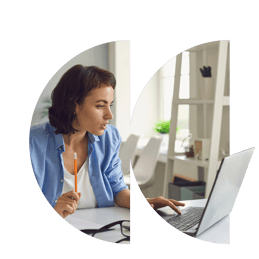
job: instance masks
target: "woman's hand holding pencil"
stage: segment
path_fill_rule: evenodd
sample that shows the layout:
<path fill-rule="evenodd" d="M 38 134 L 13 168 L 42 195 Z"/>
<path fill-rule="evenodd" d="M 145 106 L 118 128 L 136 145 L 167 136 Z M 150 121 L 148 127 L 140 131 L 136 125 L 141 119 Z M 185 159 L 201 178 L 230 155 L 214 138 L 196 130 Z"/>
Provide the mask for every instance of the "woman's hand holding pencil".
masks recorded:
<path fill-rule="evenodd" d="M 78 154 L 74 153 L 74 163 L 75 183 L 75 190 L 65 193 L 63 195 L 58 198 L 56 206 L 53 208 L 64 218 L 71 214 L 72 214 L 76 211 L 78 202 L 81 196 L 81 193 L 78 193 L 77 186 L 77 155 Z"/>
<path fill-rule="evenodd" d="M 58 214 L 59 214 L 64 218 L 71 214 L 72 214 L 76 211 L 77 207 L 77 204 L 81 196 L 81 194 L 80 193 L 76 193 L 74 190 L 66 193 L 65 193 L 58 198 L 56 205 L 54 208 Z"/>

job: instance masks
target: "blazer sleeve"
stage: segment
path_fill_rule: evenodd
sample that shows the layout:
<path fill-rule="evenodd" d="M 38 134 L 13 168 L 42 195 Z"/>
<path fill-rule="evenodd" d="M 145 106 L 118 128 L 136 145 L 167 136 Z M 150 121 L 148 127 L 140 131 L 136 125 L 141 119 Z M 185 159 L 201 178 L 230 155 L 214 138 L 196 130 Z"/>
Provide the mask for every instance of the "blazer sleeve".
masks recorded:
<path fill-rule="evenodd" d="M 109 181 L 113 194 L 114 198 L 121 190 L 128 189 L 128 186 L 125 184 L 121 167 L 121 161 L 119 157 L 119 151 L 121 143 L 121 138 L 117 130 L 114 126 L 115 132 L 114 131 L 115 136 L 113 138 L 113 146 L 112 144 L 113 155 L 109 165 L 106 171 L 106 175 Z"/>
<path fill-rule="evenodd" d="M 47 142 L 46 138 L 45 138 L 35 130 L 32 128 L 30 132 L 29 143 L 31 162 L 34 173 L 35 176 L 41 190 L 43 189 L 44 180 L 45 164 L 45 154 L 44 149 L 46 141 Z"/>

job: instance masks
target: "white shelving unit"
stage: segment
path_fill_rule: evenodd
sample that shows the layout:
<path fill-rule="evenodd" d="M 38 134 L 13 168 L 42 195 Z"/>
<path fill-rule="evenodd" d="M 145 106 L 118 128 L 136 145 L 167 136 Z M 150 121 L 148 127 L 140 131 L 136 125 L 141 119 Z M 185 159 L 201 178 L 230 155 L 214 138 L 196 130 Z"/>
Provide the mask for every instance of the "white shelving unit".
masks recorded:
<path fill-rule="evenodd" d="M 227 119 L 229 122 L 229 107 L 230 103 L 229 92 L 229 85 L 227 90 L 225 86 L 229 79 L 228 54 L 229 56 L 229 41 L 220 41 L 203 44 L 187 50 L 190 54 L 190 99 L 179 99 L 180 84 L 181 70 L 182 54 L 179 54 L 176 58 L 174 90 L 172 103 L 171 122 L 170 126 L 168 150 L 165 174 L 163 196 L 168 198 L 168 194 L 169 184 L 172 180 L 174 172 L 175 164 L 178 161 L 197 167 L 203 167 L 206 181 L 206 189 L 205 198 L 208 197 L 211 189 L 222 158 L 219 154 L 219 150 L 221 141 L 222 133 L 223 109 L 223 107 L 228 107 Z M 180 155 L 175 152 L 176 130 L 177 125 L 178 109 L 179 105 L 184 105 L 187 104 L 195 107 L 199 106 L 201 108 L 190 109 L 190 120 L 192 124 L 189 131 L 193 134 L 193 139 L 198 138 L 209 138 L 211 143 L 210 146 L 210 153 L 208 161 L 199 160 L 195 158 L 187 158 L 184 154 Z M 198 56 L 202 59 L 202 65 L 209 66 L 213 56 L 213 61 L 215 65 L 212 69 L 212 75 L 214 71 L 214 87 L 215 91 L 213 99 L 209 100 L 205 100 L 201 98 L 200 90 L 201 88 L 198 76 L 200 72 L 199 69 L 201 62 L 198 64 Z M 226 141 L 229 149 L 229 134 L 225 134 Z M 228 123 L 226 131 L 230 132 Z"/>

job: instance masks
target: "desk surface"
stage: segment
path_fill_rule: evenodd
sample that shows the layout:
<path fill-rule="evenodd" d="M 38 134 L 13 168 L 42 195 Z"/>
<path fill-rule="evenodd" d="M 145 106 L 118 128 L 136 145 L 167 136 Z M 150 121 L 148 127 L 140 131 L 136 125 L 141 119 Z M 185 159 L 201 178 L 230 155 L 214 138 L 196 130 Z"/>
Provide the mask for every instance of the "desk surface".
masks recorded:
<path fill-rule="evenodd" d="M 75 217 L 103 225 L 104 225 L 120 220 L 130 220 L 130 210 L 128 209 L 123 208 L 119 207 L 110 207 L 108 208 L 104 208 L 82 209 L 78 209 L 73 215 L 73 217 Z M 119 240 L 124 238 L 125 237 L 121 234 L 120 227 L 116 226 L 117 227 L 113 230 L 96 234 L 94 238 L 96 238 L 107 241 L 111 242 L 115 242 Z M 121 242 L 124 243 L 130 243 L 128 242 Z"/>
<path fill-rule="evenodd" d="M 128 209 L 117 207 L 111 207 L 109 208 L 81 209 L 76 210 L 76 212 L 72 215 L 75 217 L 96 223 L 104 225 L 108 224 L 115 221 L 122 220 L 130 220 L 130 210 Z M 198 239 L 215 243 L 228 244 L 230 243 L 230 239 L 229 228 L 230 219 L 229 215 L 220 221 L 197 237 L 196 238 Z M 123 238 L 119 227 L 116 227 L 114 230 L 103 232 L 95 236 L 96 238 L 107 241 L 111 242 L 115 242 Z M 185 207 L 190 206 L 204 207 L 206 203 L 206 198 L 201 200 L 197 200 L 183 201 L 185 203 Z M 166 207 L 158 210 L 158 212 L 165 220 L 175 213 L 170 207 Z M 129 243 L 128 241 L 124 243 Z"/>
<path fill-rule="evenodd" d="M 230 216 L 228 215 L 217 223 L 204 232 L 200 235 L 196 237 L 198 239 L 215 243 L 228 244 L 230 243 L 229 225 L 230 223 Z M 203 199 L 199 200 L 181 201 L 185 203 L 185 207 L 189 206 L 204 207 L 206 204 L 207 200 L 206 199 Z M 171 215 L 175 214 L 175 212 L 169 207 L 164 207 L 166 208 L 159 209 L 158 212 L 159 215 L 166 220 L 167 219 L 171 217 Z"/>

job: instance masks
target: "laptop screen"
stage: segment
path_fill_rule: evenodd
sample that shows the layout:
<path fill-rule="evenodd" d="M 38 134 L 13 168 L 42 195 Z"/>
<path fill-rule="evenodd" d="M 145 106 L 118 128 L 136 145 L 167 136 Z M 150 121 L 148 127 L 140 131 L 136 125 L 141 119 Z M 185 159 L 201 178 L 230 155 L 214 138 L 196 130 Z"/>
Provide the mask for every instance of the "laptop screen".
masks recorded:
<path fill-rule="evenodd" d="M 198 229 L 197 234 L 198 235 L 213 225 L 231 212 L 236 198 L 242 182 L 250 160 L 254 150 L 254 148 L 252 148 L 230 156 L 223 159 L 219 170 L 217 175 L 208 200 L 205 209 L 200 225 Z"/>

